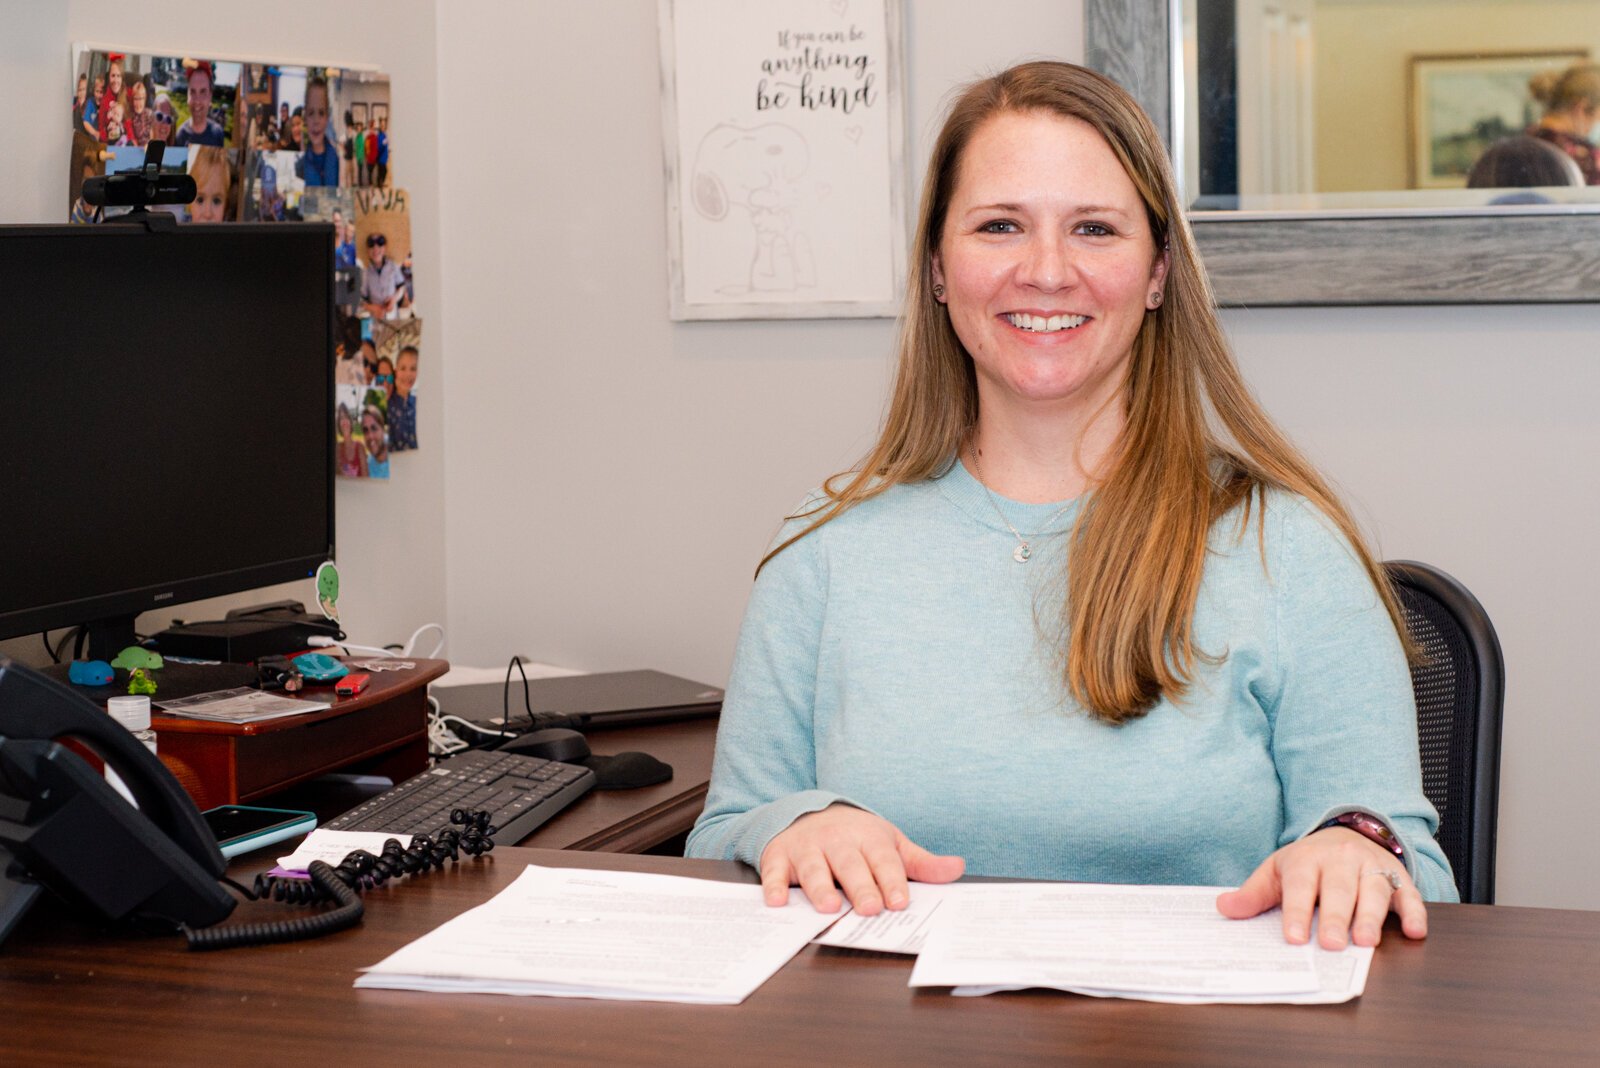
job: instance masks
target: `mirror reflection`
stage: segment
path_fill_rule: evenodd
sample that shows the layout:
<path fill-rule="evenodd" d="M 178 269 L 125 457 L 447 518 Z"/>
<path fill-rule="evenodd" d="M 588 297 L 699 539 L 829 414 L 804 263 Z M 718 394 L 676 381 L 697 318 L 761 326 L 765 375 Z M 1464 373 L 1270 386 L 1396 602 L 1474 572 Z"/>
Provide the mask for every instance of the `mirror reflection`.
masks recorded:
<path fill-rule="evenodd" d="M 1600 65 L 1600 5 L 1590 0 L 1181 0 L 1182 134 L 1177 147 L 1191 204 L 1198 209 L 1448 208 L 1600 202 Z"/>

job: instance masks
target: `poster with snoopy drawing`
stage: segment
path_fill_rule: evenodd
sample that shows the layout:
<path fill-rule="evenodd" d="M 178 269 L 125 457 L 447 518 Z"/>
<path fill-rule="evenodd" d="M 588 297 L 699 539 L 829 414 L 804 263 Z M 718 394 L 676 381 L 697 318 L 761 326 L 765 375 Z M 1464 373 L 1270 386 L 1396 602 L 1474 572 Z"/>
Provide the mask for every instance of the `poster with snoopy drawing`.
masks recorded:
<path fill-rule="evenodd" d="M 660 0 L 672 319 L 676 320 L 863 317 L 894 317 L 903 288 L 906 240 L 901 0 Z"/>

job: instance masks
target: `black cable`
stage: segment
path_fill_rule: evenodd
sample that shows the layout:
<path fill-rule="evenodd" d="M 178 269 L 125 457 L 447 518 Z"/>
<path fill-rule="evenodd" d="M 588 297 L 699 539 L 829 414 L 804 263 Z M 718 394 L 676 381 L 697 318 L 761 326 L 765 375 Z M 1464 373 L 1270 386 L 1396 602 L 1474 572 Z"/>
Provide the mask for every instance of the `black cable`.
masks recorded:
<path fill-rule="evenodd" d="M 522 677 L 524 705 L 531 725 L 533 719 L 528 680 L 519 656 L 513 655 L 508 665 L 503 690 L 503 705 L 502 726 L 509 727 L 511 723 L 509 708 L 509 697 L 512 668 L 516 669 Z"/>
<path fill-rule="evenodd" d="M 336 868 L 315 860 L 308 866 L 309 881 L 258 874 L 253 892 L 225 879 L 251 900 L 269 899 L 289 904 L 308 905 L 332 901 L 336 907 L 317 915 L 291 920 L 212 927 L 204 929 L 183 928 L 190 950 L 210 950 L 309 939 L 342 930 L 359 923 L 364 910 L 358 894 L 396 879 L 442 869 L 447 862 L 457 862 L 462 851 L 474 857 L 493 850 L 496 828 L 490 825 L 488 811 L 454 809 L 449 821 L 462 830 L 443 829 L 436 836 L 414 835 L 411 846 L 403 848 L 395 837 L 387 840 L 379 857 L 364 850 L 351 851 Z"/>
<path fill-rule="evenodd" d="M 311 861 L 308 870 L 312 882 L 322 894 L 336 901 L 337 907 L 330 911 L 293 920 L 194 929 L 184 926 L 190 950 L 209 950 L 294 941 L 317 937 L 348 928 L 359 922 L 364 912 L 364 906 L 355 890 L 348 885 L 322 860 Z"/>

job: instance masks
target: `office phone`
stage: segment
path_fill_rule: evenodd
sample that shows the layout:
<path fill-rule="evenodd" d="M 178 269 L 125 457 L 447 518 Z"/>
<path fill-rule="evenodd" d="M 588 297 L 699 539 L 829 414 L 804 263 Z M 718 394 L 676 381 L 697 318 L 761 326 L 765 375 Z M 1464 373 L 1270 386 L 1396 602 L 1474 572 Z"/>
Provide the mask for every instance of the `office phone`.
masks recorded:
<path fill-rule="evenodd" d="M 206 927 L 229 916 L 236 899 L 219 883 L 226 862 L 195 805 L 158 758 L 88 698 L 0 656 L 0 944 L 47 888 L 103 921 L 174 930 L 181 925 Z M 61 742 L 69 738 L 93 752 L 118 774 L 136 800 L 137 809 L 118 794 L 81 755 Z"/>
<path fill-rule="evenodd" d="M 476 857 L 493 849 L 495 831 L 487 811 L 455 809 L 437 833 L 414 835 L 408 847 L 391 838 L 380 855 L 354 850 L 336 867 L 313 860 L 306 881 L 258 875 L 254 891 L 232 884 L 243 896 L 301 905 L 333 904 L 333 909 L 292 920 L 218 926 L 237 904 L 222 882 L 227 863 L 205 819 L 160 760 L 98 706 L 73 690 L 0 656 L 0 945 L 47 889 L 103 922 L 132 924 L 166 932 L 183 931 L 191 949 L 219 949 L 315 937 L 358 924 L 364 911 L 358 894 L 394 880 L 437 871 L 464 853 Z M 87 747 L 119 775 L 134 797 L 137 808 L 112 789 L 101 774 L 62 739 Z"/>

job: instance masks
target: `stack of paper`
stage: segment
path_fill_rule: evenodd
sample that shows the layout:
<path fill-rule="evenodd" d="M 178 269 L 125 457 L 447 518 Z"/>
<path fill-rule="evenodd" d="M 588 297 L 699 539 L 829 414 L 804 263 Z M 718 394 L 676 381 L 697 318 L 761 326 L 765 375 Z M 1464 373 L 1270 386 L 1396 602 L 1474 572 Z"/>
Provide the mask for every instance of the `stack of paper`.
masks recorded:
<path fill-rule="evenodd" d="M 1278 910 L 1247 920 L 1229 920 L 1216 911 L 1215 898 L 1225 888 L 1044 883 L 964 883 L 941 887 L 913 884 L 911 907 L 893 918 L 848 916 L 817 941 L 919 954 L 910 981 L 913 986 L 952 987 L 957 995 L 980 995 L 1002 990 L 1042 987 L 1087 994 L 1181 1003 L 1336 1003 L 1361 995 L 1373 949 L 1350 946 L 1338 952 L 1285 942 Z"/>
<path fill-rule="evenodd" d="M 1222 888 L 1041 883 L 912 884 L 909 908 L 872 916 L 818 914 L 797 891 L 784 908 L 767 908 L 757 886 L 635 873 L 531 867 L 491 901 L 447 923 L 366 971 L 355 985 L 365 987 L 730 1004 L 742 1001 L 812 938 L 820 944 L 917 955 L 909 985 L 947 987 L 964 997 L 1039 986 L 1090 995 L 1180 1003 L 1336 1003 L 1360 996 L 1374 951 L 1352 946 L 1336 952 L 1285 943 L 1277 910 L 1249 920 L 1226 920 L 1214 907 Z"/>
<path fill-rule="evenodd" d="M 322 710 L 330 707 L 328 702 L 294 698 L 246 687 L 231 689 L 154 702 L 156 707 L 169 716 L 238 724 L 272 719 Z"/>
<path fill-rule="evenodd" d="M 489 902 L 465 913 L 371 967 L 355 983 L 359 987 L 725 1004 L 742 1002 L 838 915 L 816 913 L 799 893 L 784 908 L 765 907 L 760 886 L 637 873 L 529 866 L 517 880 Z"/>

